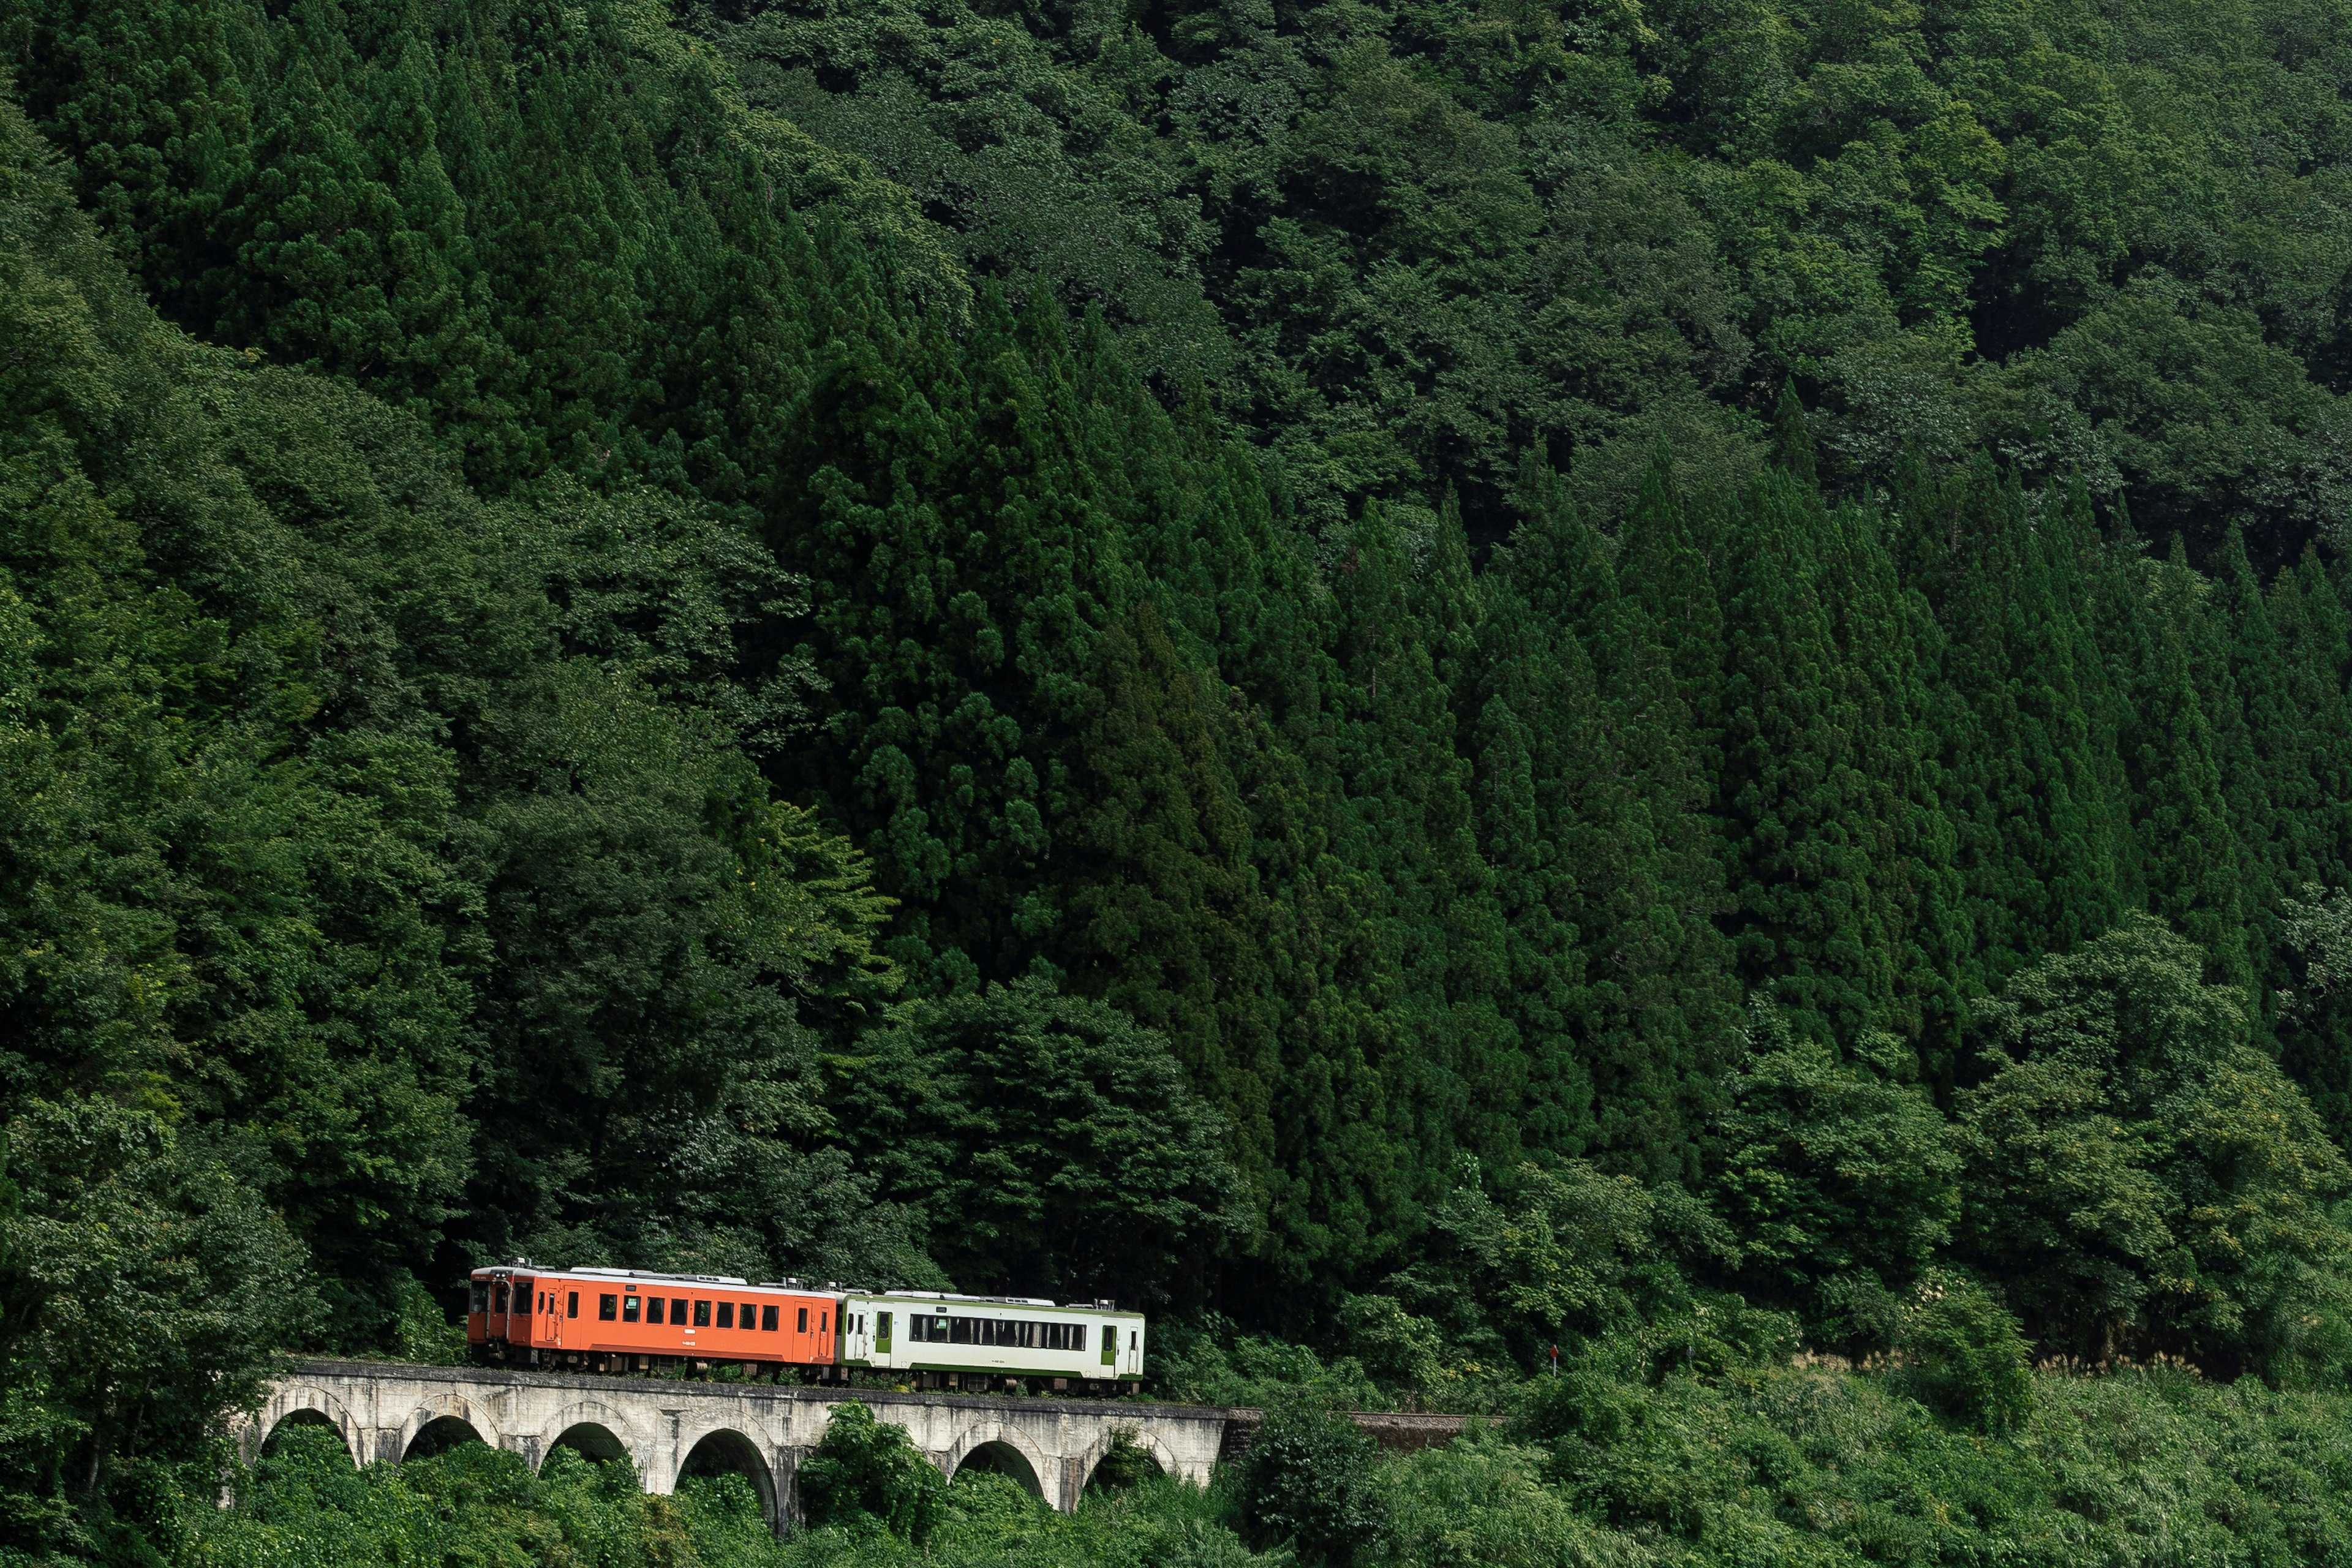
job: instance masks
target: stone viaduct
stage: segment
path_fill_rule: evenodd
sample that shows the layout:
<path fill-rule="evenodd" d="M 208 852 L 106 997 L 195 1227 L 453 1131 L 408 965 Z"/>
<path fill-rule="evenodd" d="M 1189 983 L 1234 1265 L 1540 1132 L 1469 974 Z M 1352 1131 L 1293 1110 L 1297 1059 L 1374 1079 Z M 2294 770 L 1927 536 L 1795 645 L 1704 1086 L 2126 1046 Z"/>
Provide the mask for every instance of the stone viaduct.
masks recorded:
<path fill-rule="evenodd" d="M 237 1439 L 249 1460 L 286 1422 L 310 1422 L 337 1430 L 355 1461 L 400 1460 L 473 1438 L 518 1453 L 535 1469 L 556 1446 L 571 1446 L 592 1458 L 628 1457 L 649 1491 L 667 1494 L 687 1475 L 733 1470 L 749 1478 L 773 1525 L 795 1518 L 797 1467 L 821 1438 L 834 1407 L 852 1399 L 867 1404 L 878 1420 L 904 1426 L 918 1447 L 950 1478 L 967 1466 L 1002 1470 L 1055 1509 L 1075 1509 L 1097 1464 L 1121 1433 L 1152 1455 L 1165 1474 L 1204 1485 L 1234 1425 L 1250 1426 L 1256 1413 L 1148 1403 L 989 1396 L 561 1374 L 371 1363 L 317 1361 L 301 1363 L 276 1384 L 266 1405 L 238 1426 Z"/>

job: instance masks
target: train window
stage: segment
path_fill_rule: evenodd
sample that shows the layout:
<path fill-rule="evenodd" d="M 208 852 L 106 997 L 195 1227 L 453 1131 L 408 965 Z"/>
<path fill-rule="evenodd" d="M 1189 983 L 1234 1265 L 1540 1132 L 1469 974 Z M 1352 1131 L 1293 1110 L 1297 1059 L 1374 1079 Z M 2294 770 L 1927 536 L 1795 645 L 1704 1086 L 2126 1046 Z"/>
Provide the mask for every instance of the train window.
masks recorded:
<path fill-rule="evenodd" d="M 489 1289 L 486 1283 L 476 1281 L 470 1284 L 468 1311 L 473 1314 L 481 1314 L 488 1311 Z"/>
<path fill-rule="evenodd" d="M 640 1299 L 635 1296 L 630 1296 L 625 1299 L 623 1305 L 623 1321 L 629 1323 L 635 1323 L 639 1321 L 641 1305 Z"/>
<path fill-rule="evenodd" d="M 492 1310 L 494 1313 L 504 1314 L 508 1311 L 509 1302 L 509 1286 L 501 1282 L 494 1287 L 493 1305 Z"/>
<path fill-rule="evenodd" d="M 664 1322 L 665 1299 L 657 1296 L 646 1298 L 646 1322 L 651 1325 L 658 1325 Z"/>
<path fill-rule="evenodd" d="M 539 1292 L 539 1311 L 543 1314 L 550 1310 L 550 1292 Z"/>
<path fill-rule="evenodd" d="M 746 1301 L 740 1305 L 739 1321 L 742 1329 L 749 1331 L 754 1328 L 757 1303 Z"/>
<path fill-rule="evenodd" d="M 682 1326 L 688 1321 L 688 1302 L 686 1299 L 672 1298 L 670 1301 L 670 1321 L 675 1326 Z"/>
<path fill-rule="evenodd" d="M 821 1335 L 828 1332 L 829 1312 L 821 1310 L 819 1316 L 818 1331 Z"/>
<path fill-rule="evenodd" d="M 802 1333 L 808 1332 L 808 1310 L 804 1306 L 797 1310 L 796 1331 Z"/>
<path fill-rule="evenodd" d="M 1129 1349 L 1134 1350 L 1139 1348 L 1139 1331 L 1130 1331 L 1130 1342 Z"/>
<path fill-rule="evenodd" d="M 778 1309 L 773 1303 L 762 1306 L 761 1327 L 762 1332 L 772 1332 L 778 1331 L 779 1321 Z"/>
<path fill-rule="evenodd" d="M 877 1351 L 887 1352 L 891 1348 L 893 1313 L 887 1311 L 877 1314 L 877 1336 L 876 1344 Z"/>
<path fill-rule="evenodd" d="M 605 1293 L 599 1296 L 599 1321 L 614 1321 L 617 1315 L 617 1305 L 618 1298 L 614 1294 Z"/>
<path fill-rule="evenodd" d="M 699 1328 L 711 1326 L 711 1301 L 699 1300 L 694 1302 L 694 1312 L 693 1321 L 694 1326 Z"/>
<path fill-rule="evenodd" d="M 734 1325 L 734 1303 L 727 1301 L 719 1301 L 717 1308 L 717 1326 L 723 1329 L 731 1329 Z M 697 1321 L 701 1321 L 698 1314 Z"/>
<path fill-rule="evenodd" d="M 567 1316 L 575 1319 L 579 1316 L 580 1301 L 580 1293 L 576 1291 L 569 1292 Z"/>

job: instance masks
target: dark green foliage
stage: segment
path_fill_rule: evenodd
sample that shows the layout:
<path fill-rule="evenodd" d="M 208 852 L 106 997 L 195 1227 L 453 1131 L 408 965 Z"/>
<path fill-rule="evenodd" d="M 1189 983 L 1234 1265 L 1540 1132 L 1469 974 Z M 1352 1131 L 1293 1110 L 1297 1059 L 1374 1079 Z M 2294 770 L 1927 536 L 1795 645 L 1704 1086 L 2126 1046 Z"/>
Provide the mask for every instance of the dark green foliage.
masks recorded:
<path fill-rule="evenodd" d="M 1373 1475 L 1375 1449 L 1370 1439 L 1345 1419 L 1306 1403 L 1268 1409 L 1241 1463 L 1236 1489 L 1250 1539 L 1261 1548 L 1286 1544 L 1303 1562 L 1339 1568 L 1365 1560 L 1385 1530 L 1387 1510 Z"/>
<path fill-rule="evenodd" d="M 922 1005 L 907 1028 L 873 1044 L 872 1055 L 843 1062 L 842 1110 L 872 1167 L 899 1194 L 922 1205 L 930 1222 L 930 1250 L 968 1289 L 1164 1300 L 1186 1259 L 1234 1240 L 1236 1176 L 1223 1147 L 1226 1125 L 1187 1085 L 1164 1040 L 1104 1005 L 1059 995 L 1047 981 L 1034 979 Z"/>
<path fill-rule="evenodd" d="M 19 113 L 0 115 L 0 1047 L 11 1156 L 7 1538 L 123 1558 L 202 1479 L 201 1380 L 236 1396 L 276 1346 L 452 1354 L 436 1292 L 486 1254 L 1128 1298 L 1204 1314 L 1160 1338 L 1172 1380 L 1199 1395 L 1528 1404 L 1521 1436 L 1371 1473 L 1304 1415 L 1349 1482 L 1268 1481 L 1254 1527 L 1318 1559 L 2126 1560 L 2152 1539 L 2220 1560 L 2220 1513 L 2084 1516 L 2050 1487 L 2118 1420 L 2264 1433 L 2305 1418 L 2166 1380 L 2130 1398 L 2026 1392 L 2021 1348 L 2330 1387 L 2349 1363 L 2352 1014 L 2338 940 L 2352 872 L 2352 621 L 2334 564 L 2347 495 L 2344 29 L 2275 0 L 1844 10 L 1777 1 L 1613 12 L 1328 0 L 1147 9 L 432 0 L 404 8 L 30 0 L 0 17 Z M 463 1515 L 553 1552 L 723 1556 L 741 1510 L 609 1518 L 581 1476 L 449 1456 L 427 1503 L 312 1466 L 276 1495 Z M 133 1344 L 90 1340 L 41 1229 L 83 1187 L 111 1194 L 127 1253 L 73 1240 L 159 1331 Z M 1083 1553 L 1003 1487 L 976 1480 L 940 1505 L 935 1535 Z M 1108 1499 L 1119 1561 L 1219 1562 L 1233 1538 Z M 217 1250 L 316 1307 L 293 1326 L 163 1253 L 217 1231 Z M 2297 1436 L 2242 1491 L 2342 1491 Z M 2318 1512 L 2272 1527 L 2231 1523 L 2279 1562 L 2324 1556 Z M 1864 1384 L 1786 1367 L 1798 1336 L 1893 1368 Z M 1334 1363 L 1260 1336 L 1268 1328 L 1343 1340 Z M 856 1484 L 855 1515 L 922 1533 Z"/>
<path fill-rule="evenodd" d="M 938 1470 L 910 1444 L 904 1426 L 877 1423 L 868 1406 L 853 1401 L 834 1407 L 822 1441 L 799 1468 L 798 1481 L 804 1514 L 810 1525 L 859 1531 L 883 1530 L 920 1547 L 939 1522 L 945 1485 Z"/>
<path fill-rule="evenodd" d="M 0 329 L 15 345 L 1 421 L 0 599 L 10 631 L 0 666 L 8 948 L 0 1064 L 20 1180 L 39 1153 L 45 1220 L 119 1224 L 121 1257 L 84 1237 L 79 1264 L 47 1249 L 9 1320 L 13 1346 L 51 1369 L 5 1489 L 46 1539 L 107 1531 L 121 1474 L 200 1457 L 212 1420 L 278 1349 L 446 1348 L 446 1285 L 475 1246 L 521 1243 L 583 1258 L 841 1264 L 916 1279 L 932 1268 L 826 1134 L 813 1069 L 821 1041 L 884 1010 L 892 981 L 868 938 L 879 912 L 850 847 L 779 802 L 733 745 L 725 714 L 692 707 L 747 582 L 790 588 L 717 518 L 635 496 L 489 506 L 472 495 L 410 416 L 332 381 L 254 366 L 177 335 L 135 301 L 22 116 L 0 114 Z M 641 551 L 662 560 L 663 607 L 643 608 Z M 699 1121 L 717 1163 L 682 1161 L 677 1132 Z M 69 1342 L 101 1325 L 122 1344 Z"/>

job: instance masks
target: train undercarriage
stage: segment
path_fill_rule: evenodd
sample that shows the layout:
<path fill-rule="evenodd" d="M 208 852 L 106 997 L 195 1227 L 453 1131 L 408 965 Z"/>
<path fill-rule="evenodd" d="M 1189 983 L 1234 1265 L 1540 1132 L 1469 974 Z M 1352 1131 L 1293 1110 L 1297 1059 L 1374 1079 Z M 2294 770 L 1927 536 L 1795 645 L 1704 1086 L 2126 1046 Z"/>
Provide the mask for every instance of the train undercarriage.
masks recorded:
<path fill-rule="evenodd" d="M 1141 1393 L 1140 1380 L 1102 1380 L 997 1373 L 876 1369 L 851 1366 L 701 1358 L 667 1354 L 575 1352 L 513 1346 L 495 1342 L 472 1347 L 475 1365 L 610 1376 L 678 1377 L 817 1386 L 878 1386 L 919 1391 L 1111 1399 Z"/>

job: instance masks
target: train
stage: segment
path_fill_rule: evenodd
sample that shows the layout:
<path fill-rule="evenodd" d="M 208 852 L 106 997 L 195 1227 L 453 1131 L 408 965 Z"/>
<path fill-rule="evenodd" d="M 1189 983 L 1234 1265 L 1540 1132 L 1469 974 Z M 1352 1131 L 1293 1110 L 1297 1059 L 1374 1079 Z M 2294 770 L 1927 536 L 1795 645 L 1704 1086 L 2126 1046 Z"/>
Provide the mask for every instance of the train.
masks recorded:
<path fill-rule="evenodd" d="M 1145 1315 L 1101 1300 L 1082 1303 L 910 1290 L 865 1291 L 795 1279 L 754 1283 L 741 1278 L 596 1268 L 554 1269 L 521 1259 L 473 1270 L 468 1283 L 467 1337 L 472 1354 L 480 1363 L 619 1374 L 674 1369 L 706 1373 L 730 1365 L 744 1375 L 818 1383 L 851 1381 L 857 1370 L 884 1373 L 909 1387 L 1105 1395 L 1141 1392 L 1148 1333 Z"/>

